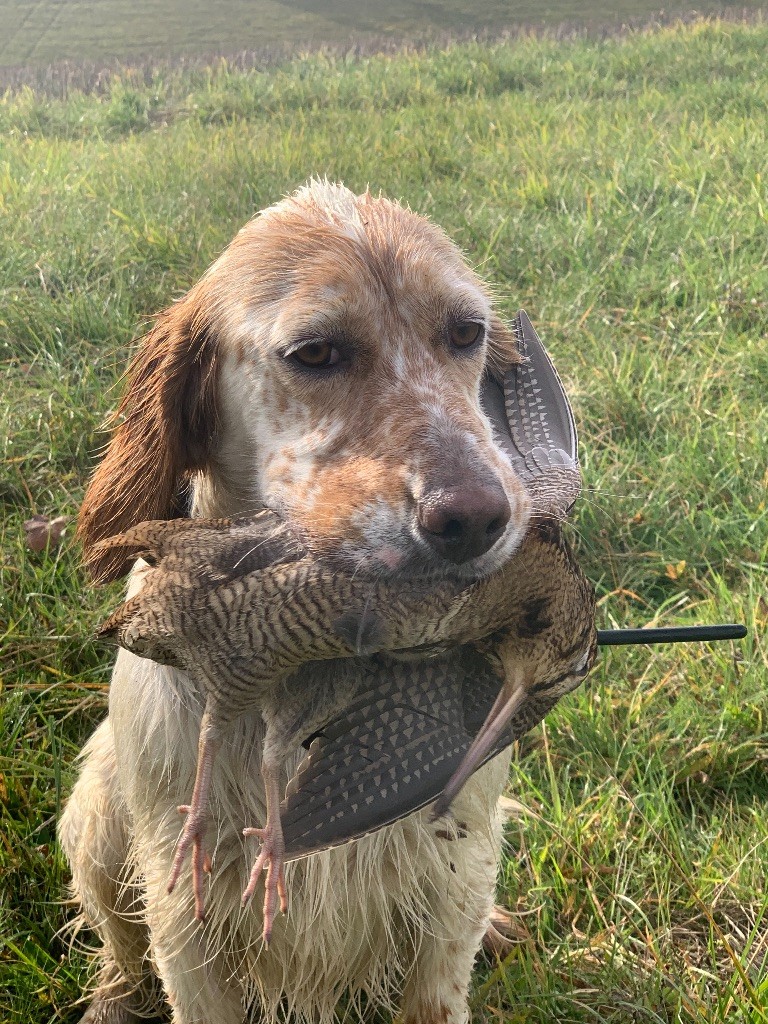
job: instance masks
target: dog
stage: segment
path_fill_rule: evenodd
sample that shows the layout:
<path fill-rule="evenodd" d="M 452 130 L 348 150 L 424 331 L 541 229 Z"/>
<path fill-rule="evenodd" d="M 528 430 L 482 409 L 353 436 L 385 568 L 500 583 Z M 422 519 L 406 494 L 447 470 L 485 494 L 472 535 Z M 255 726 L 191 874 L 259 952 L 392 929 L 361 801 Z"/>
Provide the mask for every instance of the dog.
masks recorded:
<path fill-rule="evenodd" d="M 398 203 L 315 180 L 249 221 L 191 291 L 160 315 L 133 360 L 111 442 L 87 489 L 78 524 L 86 563 L 97 578 L 108 579 L 123 569 L 93 555 L 93 544 L 147 518 L 244 516 L 268 506 L 357 570 L 379 576 L 477 579 L 498 569 L 517 550 L 530 520 L 530 502 L 479 403 L 484 374 L 500 375 L 518 359 L 514 338 L 494 310 L 489 291 L 441 229 Z M 455 824 L 431 823 L 428 808 L 350 845 L 288 864 L 289 913 L 277 920 L 268 949 L 262 945 L 260 899 L 239 905 L 253 854 L 242 825 L 264 820 L 264 793 L 259 770 L 264 727 L 258 708 L 240 717 L 223 741 L 211 790 L 215 826 L 206 923 L 195 922 L 189 877 L 168 894 L 166 885 L 181 824 L 178 808 L 191 794 L 203 697 L 180 671 L 120 651 L 112 676 L 108 715 L 83 750 L 80 773 L 59 825 L 59 839 L 71 866 L 74 897 L 102 944 L 96 992 L 83 1020 L 89 1024 L 127 1024 L 170 1007 L 175 1024 L 234 1024 L 255 1018 L 325 1024 L 340 1012 L 364 1017 L 373 1008 L 398 1013 L 404 1024 L 463 1024 L 468 1018 L 468 991 L 473 964 L 492 912 L 501 838 L 498 799 L 508 776 L 508 752 L 476 772 L 454 804 Z M 141 587 L 141 563 L 134 569 L 129 593 Z"/>

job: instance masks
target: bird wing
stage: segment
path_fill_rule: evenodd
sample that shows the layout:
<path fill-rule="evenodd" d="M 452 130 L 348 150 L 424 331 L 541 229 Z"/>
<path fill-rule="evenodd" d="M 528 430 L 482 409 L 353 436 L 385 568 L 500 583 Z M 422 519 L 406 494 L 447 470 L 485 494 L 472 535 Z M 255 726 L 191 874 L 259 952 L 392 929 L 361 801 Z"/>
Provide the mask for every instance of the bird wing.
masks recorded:
<path fill-rule="evenodd" d="M 578 440 L 573 412 L 558 373 L 524 310 L 520 310 L 511 324 L 522 361 L 506 370 L 502 386 L 489 374 L 483 383 L 482 403 L 495 429 L 496 440 L 505 451 L 532 498 L 534 512 L 565 518 L 581 491 L 581 475 L 578 458 Z"/>
<path fill-rule="evenodd" d="M 295 859 L 362 837 L 434 801 L 463 757 L 472 739 L 465 720 L 465 695 L 471 686 L 473 701 L 492 703 L 501 683 L 490 662 L 467 648 L 460 653 L 419 662 L 403 662 L 388 658 L 370 658 L 356 694 L 342 714 L 313 737 L 308 752 L 288 786 L 280 811 L 288 859 Z"/>
<path fill-rule="evenodd" d="M 418 662 L 373 658 L 354 698 L 344 712 L 312 738 L 308 752 L 288 786 L 280 810 L 288 860 L 294 860 L 361 838 L 432 803 L 440 795 L 467 752 L 497 696 L 501 683 L 499 663 L 468 645 L 439 658 Z M 530 696 L 510 722 L 509 728 L 481 763 L 485 763 L 538 723 L 558 699 L 544 693 Z"/>
<path fill-rule="evenodd" d="M 147 521 L 98 544 L 97 553 L 122 552 L 149 562 L 139 592 L 116 609 L 105 621 L 96 634 L 101 638 L 115 638 L 120 645 L 138 655 L 179 667 L 193 667 L 202 644 L 206 650 L 219 646 L 228 637 L 234 646 L 237 629 L 244 629 L 255 609 L 239 607 L 248 604 L 248 593 L 236 600 L 240 590 L 256 587 L 261 571 L 274 575 L 275 567 L 301 559 L 306 551 L 295 535 L 273 512 L 263 512 L 254 519 Z"/>
<path fill-rule="evenodd" d="M 179 572 L 208 577 L 218 582 L 233 579 L 302 557 L 306 552 L 297 535 L 273 512 L 265 509 L 255 517 L 246 519 L 177 519 L 165 521 L 148 521 L 135 525 L 122 533 L 99 542 L 92 551 L 95 556 L 107 555 L 120 551 L 135 558 L 143 558 L 161 573 Z"/>

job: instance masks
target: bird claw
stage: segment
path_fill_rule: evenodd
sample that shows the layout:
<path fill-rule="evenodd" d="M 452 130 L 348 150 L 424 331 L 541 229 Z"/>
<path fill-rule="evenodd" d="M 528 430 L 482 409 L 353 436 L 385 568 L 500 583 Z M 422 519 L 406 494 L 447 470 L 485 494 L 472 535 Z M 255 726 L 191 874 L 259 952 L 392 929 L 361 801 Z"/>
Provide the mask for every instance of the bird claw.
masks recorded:
<path fill-rule="evenodd" d="M 192 847 L 192 884 L 195 908 L 194 915 L 196 920 L 203 922 L 205 918 L 204 880 L 203 875 L 211 872 L 211 860 L 203 845 L 206 823 L 206 815 L 189 805 L 180 805 L 177 810 L 188 817 L 176 846 L 173 863 L 167 886 L 168 893 L 172 893 L 180 876 L 187 851 Z"/>
<path fill-rule="evenodd" d="M 278 907 L 283 914 L 287 914 L 288 906 L 287 892 L 284 869 L 284 856 L 285 846 L 281 829 L 268 824 L 266 828 L 245 828 L 242 834 L 246 836 L 256 835 L 261 841 L 262 847 L 252 867 L 248 883 L 242 895 L 241 905 L 245 906 L 253 896 L 262 872 L 266 867 L 265 891 L 263 913 L 263 939 L 265 946 L 269 945 Z"/>

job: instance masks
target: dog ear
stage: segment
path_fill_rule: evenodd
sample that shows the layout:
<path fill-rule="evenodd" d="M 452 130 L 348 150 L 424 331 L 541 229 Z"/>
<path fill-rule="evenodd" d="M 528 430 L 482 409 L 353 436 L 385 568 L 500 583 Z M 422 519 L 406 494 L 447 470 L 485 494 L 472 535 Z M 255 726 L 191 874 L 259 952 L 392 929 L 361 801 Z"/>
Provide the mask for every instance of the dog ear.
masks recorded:
<path fill-rule="evenodd" d="M 503 365 L 504 352 L 489 364 L 481 395 L 483 406 L 494 427 L 497 441 L 506 452 L 533 501 L 534 512 L 564 519 L 581 491 L 581 476 L 578 459 L 578 440 L 573 412 L 567 395 L 555 368 L 524 310 L 519 310 L 511 328 L 517 356 Z"/>
<path fill-rule="evenodd" d="M 215 381 L 217 366 L 215 338 L 202 303 L 193 292 L 159 315 L 156 324 L 143 341 L 129 369 L 125 391 L 114 419 L 114 432 L 106 452 L 89 485 L 79 514 L 78 535 L 83 544 L 85 564 L 94 578 L 103 583 L 126 573 L 125 558 L 117 548 L 113 553 L 92 553 L 94 544 L 144 520 L 172 518 L 177 497 L 191 474 L 205 466 L 216 429 Z"/>

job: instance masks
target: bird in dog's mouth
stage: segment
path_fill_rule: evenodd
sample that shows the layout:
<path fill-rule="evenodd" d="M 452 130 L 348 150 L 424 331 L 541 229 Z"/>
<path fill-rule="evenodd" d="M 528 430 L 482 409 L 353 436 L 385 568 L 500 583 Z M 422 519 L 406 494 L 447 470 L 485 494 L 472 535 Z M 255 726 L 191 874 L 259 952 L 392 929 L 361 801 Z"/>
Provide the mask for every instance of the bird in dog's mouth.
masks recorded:
<path fill-rule="evenodd" d="M 343 557 L 317 550 L 272 511 L 248 520 L 180 520 L 144 523 L 98 545 L 104 552 L 143 557 L 149 565 L 140 591 L 106 620 L 101 631 L 138 655 L 185 669 L 205 698 L 195 783 L 168 884 L 173 890 L 190 849 L 196 917 L 204 918 L 204 874 L 211 864 L 205 849 L 210 781 L 223 729 L 246 709 L 258 706 L 267 725 L 261 766 L 267 801 L 266 823 L 243 831 L 262 840 L 242 900 L 250 901 L 265 869 L 264 940 L 268 943 L 277 910 L 287 911 L 284 861 L 357 838 L 436 800 L 433 814 L 444 815 L 468 776 L 529 727 L 587 674 L 595 659 L 594 595 L 563 538 L 561 524 L 581 489 L 573 415 L 559 378 L 523 310 L 513 324 L 522 361 L 508 370 L 502 386 L 487 379 L 482 402 L 500 443 L 528 494 L 534 513 L 531 527 L 495 571 L 447 574 L 401 574 L 395 561 L 377 582 L 350 567 Z M 423 542 L 455 567 L 477 562 L 502 539 L 510 515 L 505 496 L 490 488 L 446 490 L 419 505 L 418 526 Z M 334 660 L 335 676 L 312 692 L 296 673 L 305 663 Z M 310 751 L 282 798 L 280 779 L 286 758 L 305 740 Z"/>

